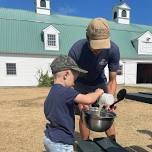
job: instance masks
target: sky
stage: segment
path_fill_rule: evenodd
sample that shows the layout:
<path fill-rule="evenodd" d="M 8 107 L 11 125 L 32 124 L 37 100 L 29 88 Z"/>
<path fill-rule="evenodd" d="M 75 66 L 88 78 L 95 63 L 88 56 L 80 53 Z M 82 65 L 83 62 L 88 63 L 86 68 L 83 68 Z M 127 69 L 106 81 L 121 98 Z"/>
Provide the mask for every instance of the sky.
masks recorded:
<path fill-rule="evenodd" d="M 109 20 L 112 20 L 112 10 L 113 6 L 117 5 L 120 1 L 121 0 L 50 0 L 51 8 L 51 13 L 54 14 L 59 14 L 71 16 L 76 16 L 88 18 L 103 17 Z M 148 25 L 152 26 L 152 0 L 124 0 L 125 3 L 128 4 L 131 9 L 131 23 L 137 24 L 141 24 Z M 35 7 L 34 2 L 36 0 L 0 0 L 0 7 L 9 8 L 22 9 L 24 10 L 35 11 Z"/>

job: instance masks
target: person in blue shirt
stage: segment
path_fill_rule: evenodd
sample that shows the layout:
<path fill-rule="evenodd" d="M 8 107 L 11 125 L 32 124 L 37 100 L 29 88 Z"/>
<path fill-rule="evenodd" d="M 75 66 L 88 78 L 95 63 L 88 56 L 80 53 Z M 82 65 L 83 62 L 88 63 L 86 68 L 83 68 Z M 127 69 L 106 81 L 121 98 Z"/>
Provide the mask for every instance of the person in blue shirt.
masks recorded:
<path fill-rule="evenodd" d="M 87 75 L 79 76 L 77 79 L 75 85 L 75 89 L 80 92 L 82 93 L 86 93 L 94 91 L 97 88 L 101 88 L 107 93 L 114 95 L 116 91 L 117 82 L 116 81 L 117 70 L 119 69 L 120 52 L 118 47 L 115 43 L 110 40 L 110 31 L 108 23 L 106 19 L 102 18 L 96 18 L 92 20 L 91 21 L 86 30 L 86 39 L 81 39 L 74 43 L 70 50 L 68 55 L 73 58 L 80 68 L 81 68 L 88 71 Z M 88 140 L 90 132 L 83 122 L 80 118 L 79 125 L 81 135 L 83 140 Z M 114 123 L 111 128 L 109 128 L 106 132 L 107 136 L 112 138 L 114 141 L 116 137 Z M 109 80 L 107 83 L 107 79 L 105 75 L 104 70 L 106 66 L 108 66 L 109 72 Z M 79 110 L 76 106 L 76 108 L 77 113 L 78 115 L 85 105 L 79 104 Z"/>
<path fill-rule="evenodd" d="M 83 104 L 88 105 L 93 103 L 103 94 L 103 90 L 101 89 L 96 89 L 94 92 L 86 94 L 82 94 L 75 90 L 74 91 L 73 85 L 74 87 L 74 82 L 77 78 L 80 72 L 81 73 L 87 73 L 87 71 L 80 69 L 72 58 L 68 56 L 60 56 L 53 60 L 53 61 L 51 65 L 51 69 L 54 77 L 54 83 L 50 90 L 50 91 L 44 103 L 44 112 L 45 116 L 48 121 L 46 125 L 44 141 L 44 145 L 47 151 L 48 152 L 73 152 L 74 137 L 75 121 L 74 104 Z"/>

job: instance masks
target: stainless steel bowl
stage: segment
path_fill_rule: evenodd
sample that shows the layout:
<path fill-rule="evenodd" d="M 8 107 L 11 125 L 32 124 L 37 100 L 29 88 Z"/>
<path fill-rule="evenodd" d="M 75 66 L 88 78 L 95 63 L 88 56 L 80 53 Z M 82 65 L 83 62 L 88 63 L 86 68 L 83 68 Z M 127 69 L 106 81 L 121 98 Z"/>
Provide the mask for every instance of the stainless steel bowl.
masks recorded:
<path fill-rule="evenodd" d="M 93 131 L 99 132 L 103 132 L 109 129 L 113 123 L 114 119 L 116 116 L 117 115 L 113 112 L 111 112 L 107 110 L 102 111 L 102 110 L 97 107 L 92 107 L 88 110 L 83 110 L 82 113 L 82 119 L 85 123 L 88 128 Z"/>

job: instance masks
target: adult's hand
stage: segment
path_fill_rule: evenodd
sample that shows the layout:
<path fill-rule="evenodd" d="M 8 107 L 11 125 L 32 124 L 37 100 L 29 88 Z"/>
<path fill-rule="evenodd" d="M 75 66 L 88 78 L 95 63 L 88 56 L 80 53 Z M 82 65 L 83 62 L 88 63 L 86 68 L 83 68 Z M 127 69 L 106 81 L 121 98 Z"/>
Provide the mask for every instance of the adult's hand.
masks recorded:
<path fill-rule="evenodd" d="M 79 104 L 78 105 L 78 106 L 80 110 L 80 111 L 85 110 L 89 110 L 89 105 Z"/>
<path fill-rule="evenodd" d="M 110 107 L 110 105 L 104 105 L 103 107 L 108 110 L 114 112 L 115 111 L 117 107 L 116 106 Z"/>

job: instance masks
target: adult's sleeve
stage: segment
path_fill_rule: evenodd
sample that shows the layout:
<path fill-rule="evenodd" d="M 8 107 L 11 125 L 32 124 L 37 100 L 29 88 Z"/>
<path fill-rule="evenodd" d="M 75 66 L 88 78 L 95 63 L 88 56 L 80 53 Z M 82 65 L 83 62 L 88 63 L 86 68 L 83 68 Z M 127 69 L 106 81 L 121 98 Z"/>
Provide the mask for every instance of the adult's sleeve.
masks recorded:
<path fill-rule="evenodd" d="M 78 42 L 77 42 L 74 44 L 73 45 L 70 49 L 68 55 L 69 56 L 77 63 L 78 63 L 79 53 L 79 51 Z"/>
<path fill-rule="evenodd" d="M 110 72 L 116 72 L 119 68 L 120 54 L 118 46 L 115 44 L 113 44 L 113 45 L 110 51 L 111 51 L 110 54 L 109 62 L 108 63 L 108 67 Z"/>

